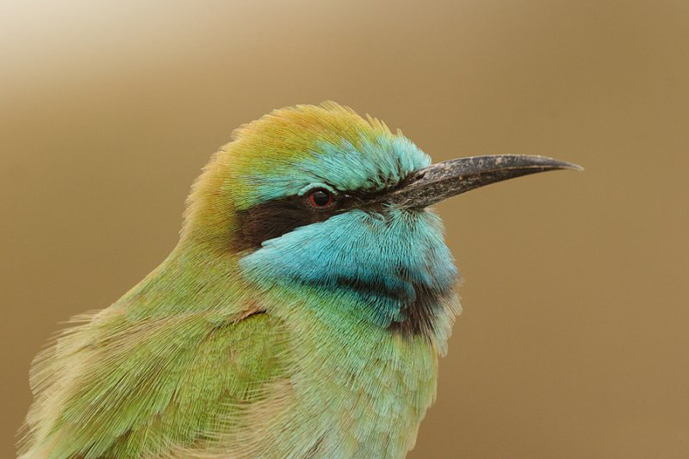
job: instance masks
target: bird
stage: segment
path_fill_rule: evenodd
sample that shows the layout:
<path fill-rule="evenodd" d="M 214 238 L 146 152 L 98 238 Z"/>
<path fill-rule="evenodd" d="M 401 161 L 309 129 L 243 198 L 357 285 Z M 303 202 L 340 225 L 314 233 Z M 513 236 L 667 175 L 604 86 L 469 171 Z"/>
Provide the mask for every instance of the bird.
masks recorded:
<path fill-rule="evenodd" d="M 156 269 L 109 307 L 79 315 L 34 360 L 29 378 L 33 396 L 17 450 L 21 459 L 174 458 L 403 458 L 414 446 L 420 424 L 436 396 L 439 359 L 446 354 L 448 337 L 461 308 L 456 290 L 459 274 L 445 239 L 442 221 L 430 206 L 445 199 L 493 183 L 535 173 L 565 169 L 581 170 L 577 165 L 541 156 L 499 155 L 465 157 L 433 164 L 430 157 L 399 131 L 391 131 L 384 122 L 332 102 L 281 108 L 234 130 L 230 142 L 213 155 L 194 184 L 188 198 L 178 244 Z"/>

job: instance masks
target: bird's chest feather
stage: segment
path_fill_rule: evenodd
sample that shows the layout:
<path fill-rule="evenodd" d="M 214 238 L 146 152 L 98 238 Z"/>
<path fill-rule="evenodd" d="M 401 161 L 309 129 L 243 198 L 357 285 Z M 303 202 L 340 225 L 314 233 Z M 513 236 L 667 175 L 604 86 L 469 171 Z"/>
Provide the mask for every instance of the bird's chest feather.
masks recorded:
<path fill-rule="evenodd" d="M 414 445 L 419 424 L 435 398 L 438 358 L 437 347 L 424 336 L 405 334 L 355 320 L 355 316 L 346 314 L 348 308 L 344 306 L 326 317 L 313 311 L 299 314 L 299 318 L 287 316 L 283 318 L 289 325 L 291 338 L 291 374 L 288 400 L 272 431 L 290 433 L 276 442 L 282 444 L 285 457 L 370 458 L 402 458 Z M 292 309 L 286 305 L 294 301 L 303 301 L 284 291 L 281 296 L 283 311 Z"/>

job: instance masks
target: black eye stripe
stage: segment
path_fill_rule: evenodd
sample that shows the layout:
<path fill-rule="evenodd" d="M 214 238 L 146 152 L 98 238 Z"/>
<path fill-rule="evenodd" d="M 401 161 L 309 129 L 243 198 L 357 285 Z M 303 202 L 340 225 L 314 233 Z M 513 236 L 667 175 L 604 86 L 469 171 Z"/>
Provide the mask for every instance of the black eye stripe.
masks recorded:
<path fill-rule="evenodd" d="M 375 191 L 366 191 L 360 190 L 328 195 L 332 201 L 323 207 L 310 201 L 312 193 L 325 189 L 314 189 L 302 196 L 295 195 L 269 201 L 258 204 L 248 209 L 237 212 L 236 233 L 232 244 L 233 250 L 240 251 L 250 249 L 258 249 L 264 241 L 275 238 L 290 232 L 299 227 L 326 220 L 332 216 L 354 208 L 377 212 L 384 212 L 384 195 L 404 185 L 409 178 L 405 179 L 389 188 Z"/>
<path fill-rule="evenodd" d="M 237 233 L 232 247 L 238 251 L 249 249 L 258 249 L 263 241 L 275 238 L 292 231 L 298 227 L 326 220 L 332 216 L 352 206 L 347 205 L 350 201 L 346 196 L 334 201 L 331 205 L 323 207 L 316 207 L 309 203 L 310 196 L 291 196 L 262 203 L 237 213 Z"/>

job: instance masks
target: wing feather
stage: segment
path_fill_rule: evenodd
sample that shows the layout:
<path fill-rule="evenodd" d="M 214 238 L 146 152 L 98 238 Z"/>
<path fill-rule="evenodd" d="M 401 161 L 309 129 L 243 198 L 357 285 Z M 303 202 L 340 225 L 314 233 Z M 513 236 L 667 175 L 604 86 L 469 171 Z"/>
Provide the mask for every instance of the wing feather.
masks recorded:
<path fill-rule="evenodd" d="M 174 450 L 191 449 L 202 443 L 208 445 L 229 437 L 246 422 L 244 414 L 253 403 L 269 398 L 271 383 L 286 377 L 285 358 L 286 341 L 283 327 L 277 319 L 254 308 L 248 308 L 228 320 L 220 322 L 208 312 L 196 312 L 163 318 L 140 318 L 134 321 L 122 309 L 110 308 L 102 313 L 79 318 L 84 323 L 68 331 L 51 347 L 38 356 L 32 370 L 32 387 L 37 396 L 27 419 L 28 433 L 24 446 L 25 457 L 58 459 L 116 457 L 134 457 L 141 458 L 163 456 Z"/>

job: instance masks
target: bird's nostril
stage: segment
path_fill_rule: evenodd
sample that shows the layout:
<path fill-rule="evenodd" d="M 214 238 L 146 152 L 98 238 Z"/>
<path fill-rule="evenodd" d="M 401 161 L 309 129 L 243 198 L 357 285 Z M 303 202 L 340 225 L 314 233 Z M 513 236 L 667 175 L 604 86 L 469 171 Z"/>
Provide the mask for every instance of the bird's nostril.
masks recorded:
<path fill-rule="evenodd" d="M 415 182 L 423 178 L 424 178 L 425 174 L 426 174 L 425 170 L 421 170 L 413 173 L 408 176 L 405 180 L 407 184 L 410 184 Z"/>

